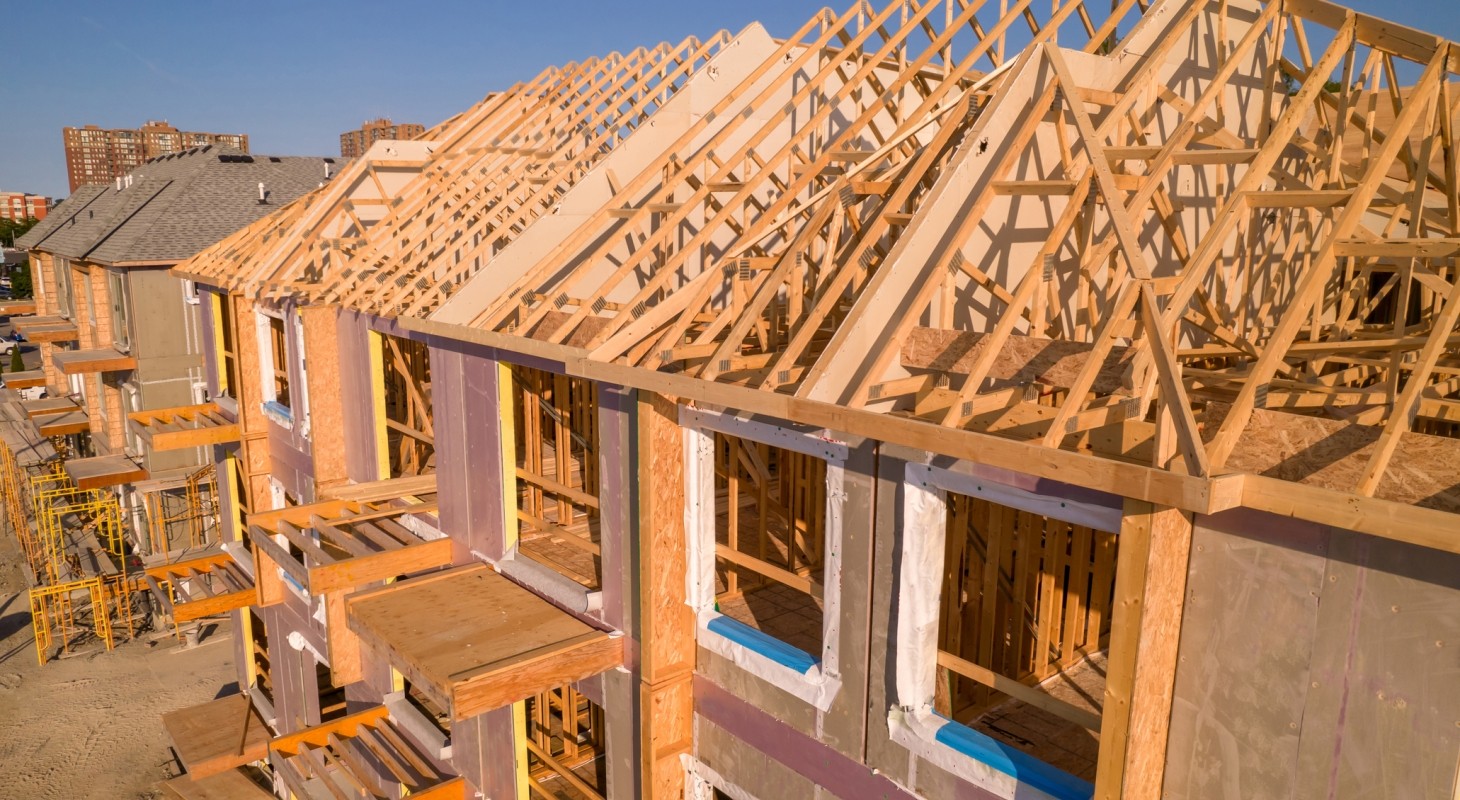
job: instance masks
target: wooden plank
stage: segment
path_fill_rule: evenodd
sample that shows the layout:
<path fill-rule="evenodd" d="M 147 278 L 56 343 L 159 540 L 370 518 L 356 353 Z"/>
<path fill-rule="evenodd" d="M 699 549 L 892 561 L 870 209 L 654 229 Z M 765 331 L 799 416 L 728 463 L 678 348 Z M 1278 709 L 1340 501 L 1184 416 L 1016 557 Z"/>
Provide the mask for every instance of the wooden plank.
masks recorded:
<path fill-rule="evenodd" d="M 166 796 L 175 800 L 270 800 L 275 796 L 257 785 L 239 769 L 235 768 L 204 777 L 199 777 L 189 774 L 163 782 L 161 786 Z"/>
<path fill-rule="evenodd" d="M 249 537 L 257 552 L 264 554 L 273 565 L 282 569 L 299 584 L 307 589 L 310 587 L 310 571 L 285 548 L 274 541 L 272 532 L 256 525 L 250 525 L 248 529 Z M 264 600 L 260 600 L 263 605 L 272 604 Z"/>
<path fill-rule="evenodd" d="M 450 538 L 442 538 L 392 550 L 337 561 L 331 564 L 311 568 L 309 586 L 313 594 L 328 593 L 355 588 L 376 581 L 389 579 L 447 565 L 452 562 L 452 544 Z"/>
<path fill-rule="evenodd" d="M 485 566 L 472 566 L 438 573 L 349 596 L 346 600 L 349 624 L 363 643 L 424 689 L 443 698 L 454 719 L 463 719 L 598 673 L 622 661 L 622 640 L 585 624 Z"/>
<path fill-rule="evenodd" d="M 331 734 L 349 738 L 357 737 L 362 728 L 373 725 L 388 716 L 388 709 L 382 704 L 346 716 L 336 720 L 279 737 L 268 743 L 268 751 L 287 757 L 297 755 L 309 747 L 325 747 Z"/>
<path fill-rule="evenodd" d="M 950 653 L 940 650 L 937 655 L 937 664 L 1029 705 L 1043 710 L 1089 730 L 1098 732 L 1101 727 L 1101 715 L 1058 699 L 1037 688 L 1028 686 L 1018 681 L 975 664 Z"/>
<path fill-rule="evenodd" d="M 1122 800 L 1126 778 L 1127 744 L 1131 725 L 1148 557 L 1151 549 L 1150 504 L 1127 499 L 1119 536 L 1114 598 L 1111 611 L 1111 629 L 1105 693 L 1102 705 L 1102 718 L 1094 800 Z"/>
<path fill-rule="evenodd" d="M 162 715 L 162 724 L 179 759 L 194 778 L 206 777 L 264 758 L 269 750 L 269 730 L 246 694 L 236 694 Z"/>

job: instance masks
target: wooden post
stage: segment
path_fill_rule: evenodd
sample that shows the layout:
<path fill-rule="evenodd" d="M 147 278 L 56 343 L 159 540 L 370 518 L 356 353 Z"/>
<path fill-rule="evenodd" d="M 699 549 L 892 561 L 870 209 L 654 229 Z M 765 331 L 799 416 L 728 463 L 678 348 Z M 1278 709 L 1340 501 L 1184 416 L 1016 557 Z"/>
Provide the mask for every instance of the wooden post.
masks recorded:
<path fill-rule="evenodd" d="M 331 306 L 301 306 L 298 310 L 303 326 L 307 392 L 309 403 L 311 448 L 316 492 L 347 481 L 347 469 L 343 399 L 339 387 L 339 357 L 338 308 Z"/>
<path fill-rule="evenodd" d="M 1120 534 L 1106 689 L 1095 795 L 1096 800 L 1157 800 L 1161 795 L 1192 534 L 1192 519 L 1187 512 L 1127 499 Z"/>
<path fill-rule="evenodd" d="M 694 615 L 686 602 L 684 577 L 687 568 L 686 539 L 684 520 L 684 444 L 674 400 L 644 392 L 638 401 L 640 582 L 641 590 L 641 754 L 645 795 L 656 799 L 684 797 L 686 776 L 678 756 L 689 751 L 692 740 L 693 707 L 692 684 L 695 654 Z"/>
<path fill-rule="evenodd" d="M 263 402 L 259 345 L 254 328 L 255 310 L 252 302 L 244 296 L 230 294 L 223 300 L 231 306 L 232 334 L 240 386 L 232 387 L 237 406 L 237 418 L 240 428 L 239 456 L 234 465 L 241 470 L 247 508 L 254 512 L 270 508 L 273 499 L 268 477 L 272 468 L 268 439 L 267 422 L 262 409 Z M 282 601 L 284 589 L 273 562 L 262 554 L 255 552 L 255 578 L 260 606 Z M 245 532 L 248 521 L 244 518 Z"/>

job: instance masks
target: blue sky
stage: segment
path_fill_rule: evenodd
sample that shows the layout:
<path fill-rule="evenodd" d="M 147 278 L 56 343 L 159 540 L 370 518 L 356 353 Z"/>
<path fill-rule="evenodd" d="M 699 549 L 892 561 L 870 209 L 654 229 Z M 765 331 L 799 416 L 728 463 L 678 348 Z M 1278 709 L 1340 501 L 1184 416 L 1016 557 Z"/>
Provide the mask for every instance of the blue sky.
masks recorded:
<path fill-rule="evenodd" d="M 0 91 L 0 188 L 63 196 L 67 191 L 61 135 L 62 126 L 134 127 L 149 119 L 165 119 L 182 129 L 248 133 L 254 152 L 287 155 L 337 155 L 339 133 L 378 115 L 431 125 L 470 106 L 490 91 L 532 76 L 548 65 L 729 28 L 733 32 L 758 19 L 777 37 L 790 34 L 822 5 L 814 0 L 656 0 L 523 2 L 447 0 L 320 2 L 273 0 L 116 2 L 7 0 L 0 4 L 0 29 L 6 32 L 8 67 Z M 1460 0 L 1350 0 L 1356 9 L 1460 40 Z"/>

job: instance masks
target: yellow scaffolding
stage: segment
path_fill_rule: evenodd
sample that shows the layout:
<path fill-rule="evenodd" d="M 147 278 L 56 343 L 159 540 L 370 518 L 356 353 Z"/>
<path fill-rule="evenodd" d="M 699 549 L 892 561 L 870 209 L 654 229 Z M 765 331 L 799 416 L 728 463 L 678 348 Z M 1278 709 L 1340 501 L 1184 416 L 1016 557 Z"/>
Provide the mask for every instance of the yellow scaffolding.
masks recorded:
<path fill-rule="evenodd" d="M 112 650 L 116 644 L 116 633 L 124 627 L 129 638 L 137 634 L 133 608 L 143 574 L 131 574 L 127 550 L 127 530 L 116 495 L 106 490 L 84 490 L 77 488 L 64 471 L 64 459 L 54 459 L 28 469 L 21 466 L 8 445 L 0 441 L 0 498 L 6 519 L 24 551 L 34 585 L 29 594 L 38 659 L 43 664 L 52 648 L 65 653 L 88 631 Z M 82 563 L 82 555 L 96 548 L 88 546 L 87 536 L 93 535 L 101 551 L 95 556 L 103 562 L 90 569 Z"/>
<path fill-rule="evenodd" d="M 115 647 L 106 601 L 106 589 L 102 578 L 94 577 L 59 584 L 34 587 L 29 592 L 31 614 L 38 662 L 42 665 L 46 664 L 48 652 L 59 643 L 62 653 L 69 653 L 72 645 L 84 632 L 91 631 L 110 651 Z M 85 604 L 77 602 L 76 595 L 85 594 Z"/>
<path fill-rule="evenodd" d="M 210 464 L 189 475 L 183 485 L 181 497 L 174 493 L 176 489 L 152 491 L 144 494 L 151 552 L 164 553 L 173 550 L 171 531 L 179 525 L 186 530 L 189 549 L 195 549 L 206 545 L 215 538 L 219 523 L 219 509 L 215 466 Z M 170 504 L 168 500 L 181 501 Z"/>

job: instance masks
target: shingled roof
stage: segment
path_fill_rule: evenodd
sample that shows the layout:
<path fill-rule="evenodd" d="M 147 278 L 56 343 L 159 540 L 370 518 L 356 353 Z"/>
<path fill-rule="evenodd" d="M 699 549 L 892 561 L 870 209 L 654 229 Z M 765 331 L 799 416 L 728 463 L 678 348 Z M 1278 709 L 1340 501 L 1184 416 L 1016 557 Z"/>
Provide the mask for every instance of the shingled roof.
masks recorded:
<path fill-rule="evenodd" d="M 83 186 L 54 214 L 17 241 L 17 247 L 103 263 L 174 263 L 185 259 L 321 184 L 327 177 L 324 157 L 279 157 L 249 155 L 233 148 L 206 146 L 155 159 L 133 170 L 117 189 L 115 185 Z M 260 204 L 258 186 L 262 182 L 269 197 Z M 330 159 L 329 174 L 338 172 L 338 159 Z"/>

